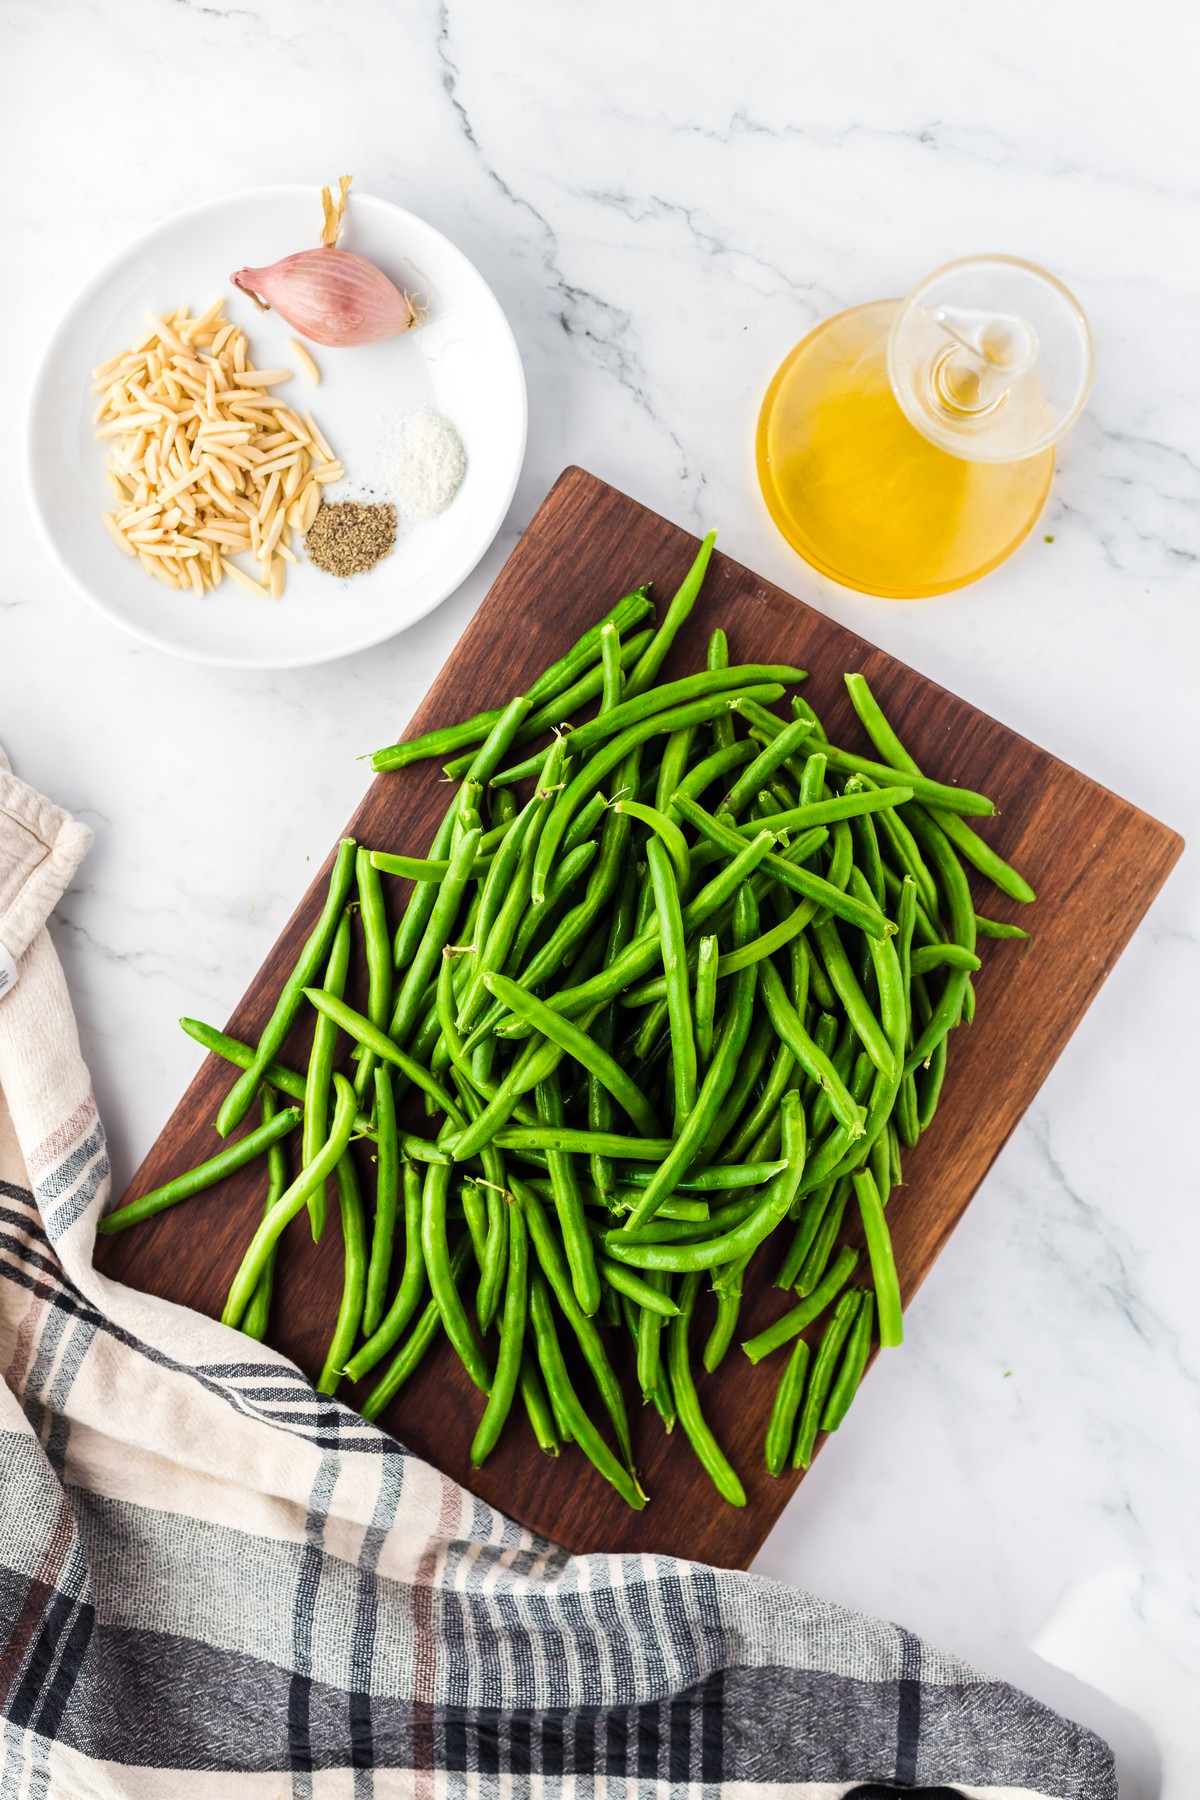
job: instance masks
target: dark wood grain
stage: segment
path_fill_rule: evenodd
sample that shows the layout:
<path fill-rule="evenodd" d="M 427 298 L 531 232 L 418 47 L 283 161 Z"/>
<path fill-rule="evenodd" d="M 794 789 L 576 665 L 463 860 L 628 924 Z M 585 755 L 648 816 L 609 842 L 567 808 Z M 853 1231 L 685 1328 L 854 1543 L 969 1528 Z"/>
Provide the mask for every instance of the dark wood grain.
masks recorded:
<path fill-rule="evenodd" d="M 1163 825 L 727 557 L 715 557 L 683 654 L 666 666 L 668 675 L 698 664 L 697 648 L 718 623 L 727 629 L 736 660 L 790 660 L 811 670 L 807 691 L 837 742 L 863 744 L 844 692 L 842 672 L 862 669 L 920 763 L 938 777 L 989 792 L 1003 810 L 985 834 L 1029 876 L 1040 896 L 1036 908 L 1020 909 L 980 885 L 980 909 L 1034 926 L 1030 947 L 984 943 L 976 1021 L 956 1034 L 936 1124 L 905 1161 L 906 1184 L 889 1206 L 903 1293 L 910 1300 L 1178 857 L 1182 840 Z M 467 1454 L 481 1400 L 443 1345 L 439 1346 L 382 1421 L 399 1439 L 493 1503 L 575 1550 L 671 1551 L 731 1566 L 747 1566 L 794 1489 L 796 1477 L 773 1482 L 762 1469 L 762 1439 L 778 1373 L 778 1357 L 754 1369 L 735 1351 L 701 1389 L 704 1409 L 746 1483 L 749 1505 L 741 1512 L 718 1501 L 680 1432 L 668 1439 L 648 1412 L 636 1420 L 636 1451 L 651 1505 L 633 1515 L 574 1449 L 555 1461 L 536 1453 L 522 1418 L 512 1424 L 485 1470 L 472 1472 Z M 507 699 L 555 657 L 627 587 L 647 578 L 668 595 L 694 555 L 695 539 L 581 470 L 568 469 L 553 488 L 412 722 L 413 734 Z M 109 1276 L 216 1316 L 262 1203 L 261 1171 L 253 1171 L 100 1247 L 98 1259 Z M 311 1374 L 320 1366 L 339 1300 L 341 1250 L 335 1225 L 315 1251 L 300 1220 L 282 1246 L 272 1342 Z M 422 853 L 446 800 L 439 769 L 426 766 L 376 779 L 347 831 L 373 848 Z M 231 1078 L 228 1066 L 208 1058 L 128 1188 L 131 1198 L 216 1150 L 212 1119 Z M 255 1038 L 320 904 L 329 864 L 318 876 L 232 1016 L 230 1031 Z M 748 1285 L 744 1322 L 755 1330 L 783 1308 L 765 1273 Z M 301 1033 L 288 1054 L 301 1067 L 307 1048 Z"/>

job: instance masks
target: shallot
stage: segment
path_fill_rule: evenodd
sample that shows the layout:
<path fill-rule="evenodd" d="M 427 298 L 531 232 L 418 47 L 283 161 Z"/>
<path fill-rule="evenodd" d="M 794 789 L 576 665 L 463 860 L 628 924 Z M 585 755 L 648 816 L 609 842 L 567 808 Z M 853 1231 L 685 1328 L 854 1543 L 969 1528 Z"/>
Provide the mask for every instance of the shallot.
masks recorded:
<path fill-rule="evenodd" d="M 268 266 L 239 268 L 230 278 L 234 286 L 249 294 L 261 310 L 275 309 L 285 321 L 306 338 L 327 346 L 351 346 L 379 341 L 403 333 L 422 320 L 422 310 L 373 263 L 359 254 L 336 248 L 351 177 L 342 177 L 336 206 L 327 187 L 321 192 L 325 216 L 321 247 L 288 256 Z"/>

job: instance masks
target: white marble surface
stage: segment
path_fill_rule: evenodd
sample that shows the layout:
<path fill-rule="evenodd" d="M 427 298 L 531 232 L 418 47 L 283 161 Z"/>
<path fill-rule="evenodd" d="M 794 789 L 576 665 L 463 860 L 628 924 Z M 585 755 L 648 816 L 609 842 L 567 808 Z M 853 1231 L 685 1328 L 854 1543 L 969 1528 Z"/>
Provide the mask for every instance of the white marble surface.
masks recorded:
<path fill-rule="evenodd" d="M 249 0 L 246 5 L 10 0 L 5 12 L 8 277 L 0 297 L 9 364 L 21 381 L 58 311 L 112 247 L 171 210 L 231 188 L 340 173 L 427 216 L 474 258 L 508 310 L 526 362 L 532 408 L 528 463 L 510 519 L 482 568 L 440 611 L 380 651 L 312 672 L 245 676 L 175 663 L 120 637 L 67 591 L 35 540 L 21 500 L 17 422 L 3 432 L 4 581 L 0 592 L 0 734 L 18 771 L 94 825 L 98 842 L 56 925 L 121 1180 L 150 1143 L 197 1061 L 172 1021 L 184 1010 L 215 1018 L 236 998 L 364 784 L 356 756 L 402 727 L 555 474 L 576 460 L 688 525 L 719 524 L 723 546 L 1196 838 L 1196 683 L 1200 668 L 1200 271 L 1193 80 L 1200 26 L 1175 0 L 974 10 L 929 0 L 906 6 L 797 7 L 792 0 L 610 2 L 604 7 L 419 0 Z M 1179 1571 L 1196 1565 L 1200 1333 L 1195 1302 L 1200 1186 L 1194 1133 L 1200 918 L 1195 860 L 1185 857 L 911 1310 L 907 1348 L 874 1373 L 849 1423 L 766 1544 L 761 1569 L 907 1624 L 1105 1729 L 1120 1751 L 1126 1795 L 1157 1792 L 1156 1755 L 1145 1728 L 1050 1664 L 1060 1661 L 1154 1718 L 1187 1793 L 1186 1731 L 1200 1664 L 1200 1613 Z M 1093 403 L 1064 450 L 1044 530 L 1010 565 L 960 597 L 908 606 L 862 600 L 816 581 L 774 533 L 756 491 L 750 449 L 758 397 L 780 356 L 813 321 L 843 305 L 902 290 L 941 260 L 979 248 L 1022 252 L 1060 272 L 1091 313 L 1099 354 Z M 1143 1678 L 1147 1643 L 1172 1678 Z"/>

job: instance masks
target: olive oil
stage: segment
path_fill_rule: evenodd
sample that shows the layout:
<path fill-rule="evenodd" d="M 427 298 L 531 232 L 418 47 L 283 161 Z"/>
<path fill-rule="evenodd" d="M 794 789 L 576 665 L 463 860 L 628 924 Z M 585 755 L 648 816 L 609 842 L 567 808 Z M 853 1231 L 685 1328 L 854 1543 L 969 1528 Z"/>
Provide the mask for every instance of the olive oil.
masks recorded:
<path fill-rule="evenodd" d="M 947 592 L 975 580 L 1006 558 L 1032 529 L 1048 493 L 1054 466 L 1053 447 L 1014 461 L 969 461 L 938 447 L 912 425 L 895 398 L 886 359 L 889 335 L 902 301 L 880 301 L 855 308 L 820 325 L 794 349 L 776 373 L 763 402 L 757 434 L 757 467 L 763 494 L 776 525 L 796 550 L 818 570 L 848 587 L 884 597 L 913 598 Z"/>

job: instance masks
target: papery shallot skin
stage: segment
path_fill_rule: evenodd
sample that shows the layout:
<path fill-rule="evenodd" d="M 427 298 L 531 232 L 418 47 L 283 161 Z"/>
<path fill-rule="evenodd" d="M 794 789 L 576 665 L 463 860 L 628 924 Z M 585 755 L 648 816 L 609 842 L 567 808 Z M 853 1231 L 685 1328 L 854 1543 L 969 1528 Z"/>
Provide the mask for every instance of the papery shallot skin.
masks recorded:
<path fill-rule="evenodd" d="M 403 333 L 417 322 L 418 315 L 410 299 L 373 263 L 356 253 L 335 248 L 317 248 L 288 256 L 267 267 L 244 267 L 229 277 L 234 286 L 249 294 L 264 311 L 272 308 L 305 338 L 324 346 L 343 347 L 372 343 Z"/>

